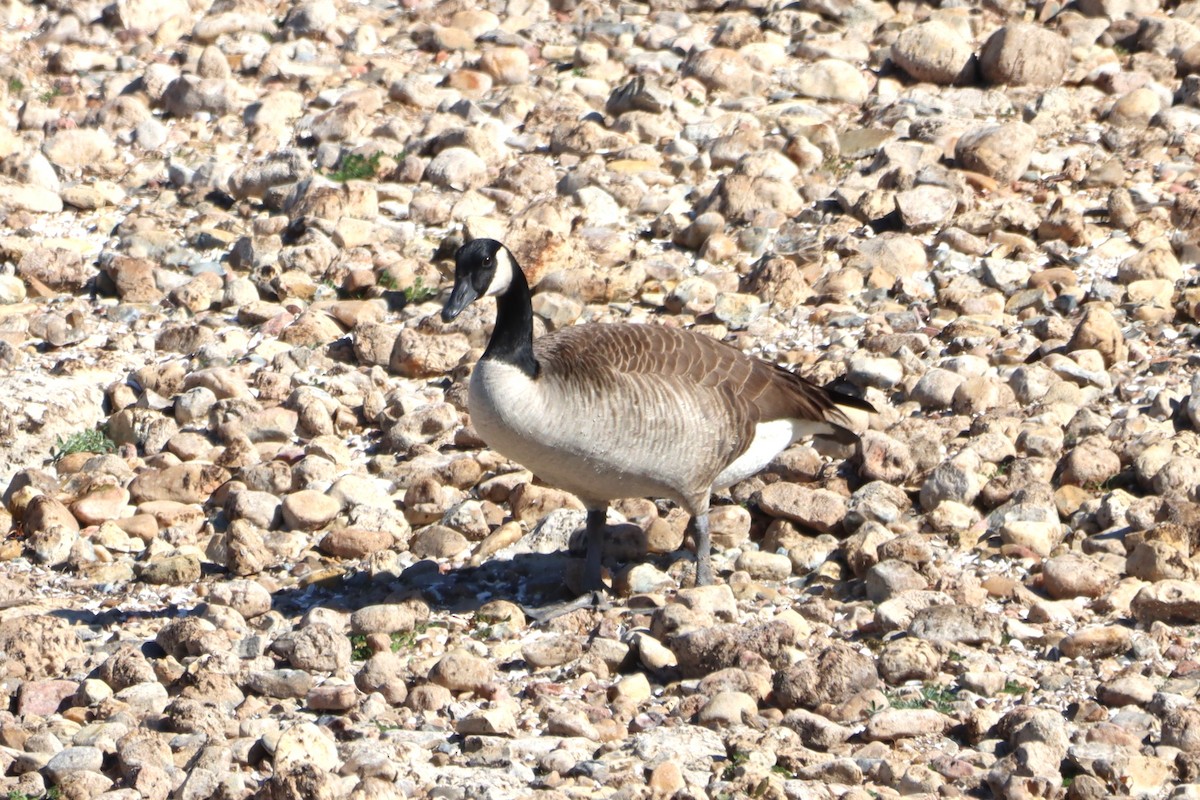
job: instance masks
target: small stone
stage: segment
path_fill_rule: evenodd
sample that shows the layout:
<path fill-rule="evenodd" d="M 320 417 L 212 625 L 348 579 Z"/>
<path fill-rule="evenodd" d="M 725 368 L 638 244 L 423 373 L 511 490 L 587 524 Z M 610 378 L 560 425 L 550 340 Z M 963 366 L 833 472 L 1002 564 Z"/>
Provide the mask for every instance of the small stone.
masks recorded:
<path fill-rule="evenodd" d="M 895 205 L 906 230 L 917 232 L 938 229 L 949 223 L 958 207 L 958 199 L 954 192 L 944 187 L 928 185 L 922 185 L 895 194 Z"/>
<path fill-rule="evenodd" d="M 701 708 L 697 720 L 699 724 L 713 728 L 720 728 L 743 724 L 748 720 L 757 716 L 758 709 L 755 699 L 747 693 L 736 691 L 723 691 L 716 694 Z"/>
<path fill-rule="evenodd" d="M 493 667 L 489 662 L 462 649 L 457 649 L 449 652 L 436 663 L 429 672 L 429 680 L 454 692 L 472 691 L 478 692 L 494 679 Z"/>
<path fill-rule="evenodd" d="M 1067 453 L 1062 462 L 1061 480 L 1063 484 L 1085 487 L 1095 487 L 1103 485 L 1117 475 L 1121 468 L 1120 457 L 1110 449 L 1092 442 L 1088 442 L 1080 445 Z"/>
<path fill-rule="evenodd" d="M 671 652 L 675 654 L 681 669 L 687 677 L 700 677 L 718 670 L 736 666 L 739 655 L 743 651 L 756 653 L 769 661 L 778 660 L 783 651 L 796 637 L 796 630 L 783 621 L 775 620 L 765 624 L 749 627 L 733 624 L 725 624 L 691 630 L 674 637 L 670 641 Z"/>
<path fill-rule="evenodd" d="M 801 96 L 821 100 L 829 100 L 858 105 L 866 102 L 870 91 L 868 81 L 855 66 L 847 62 L 836 59 L 822 59 L 813 63 L 798 67 L 792 74 L 785 77 L 785 81 L 791 89 Z"/>
<path fill-rule="evenodd" d="M 1170 709 L 1163 716 L 1162 723 L 1161 744 L 1178 749 L 1189 754 L 1200 753 L 1200 710 L 1192 707 L 1183 707 Z"/>
<path fill-rule="evenodd" d="M 283 500 L 281 508 L 284 522 L 289 529 L 309 531 L 321 529 L 330 523 L 341 510 L 341 504 L 337 499 L 319 491 L 308 489 L 288 494 Z"/>
<path fill-rule="evenodd" d="M 208 602 L 233 608 L 247 620 L 256 618 L 270 611 L 272 606 L 271 594 L 262 584 L 251 580 L 228 580 L 216 584 L 209 590 Z"/>
<path fill-rule="evenodd" d="M 685 65 L 686 72 L 698 80 L 711 91 L 724 91 L 736 96 L 743 96 L 752 92 L 755 82 L 755 72 L 741 55 L 733 50 L 717 47 L 704 50 L 697 50 L 690 56 Z"/>
<path fill-rule="evenodd" d="M 1067 351 L 1088 350 L 1097 350 L 1103 358 L 1105 366 L 1109 367 L 1128 359 L 1128 350 L 1123 332 L 1110 311 L 1099 305 L 1093 305 L 1086 309 L 1067 345 Z"/>
<path fill-rule="evenodd" d="M 786 482 L 778 482 L 763 488 L 759 496 L 759 503 L 763 511 L 773 516 L 791 520 L 822 533 L 828 533 L 839 529 L 847 511 L 847 501 L 845 497 L 825 489 L 813 489 Z"/>
<path fill-rule="evenodd" d="M 1145 676 L 1133 674 L 1127 674 L 1101 683 L 1097 690 L 1097 699 L 1106 706 L 1118 708 L 1129 705 L 1144 706 L 1150 702 L 1156 691 L 1155 685 Z"/>
<path fill-rule="evenodd" d="M 53 289 L 72 291 L 80 290 L 95 274 L 95 269 L 84 262 L 79 253 L 71 250 L 47 247 L 34 247 L 21 256 L 17 264 L 17 275 L 27 281 L 36 280 Z"/>
<path fill-rule="evenodd" d="M 945 715 L 933 709 L 887 709 L 871 716 L 868 720 L 863 736 L 865 740 L 891 742 L 899 739 L 941 735 L 950 725 L 952 720 Z"/>
<path fill-rule="evenodd" d="M 1102 596 L 1112 589 L 1118 578 L 1116 572 L 1095 559 L 1079 553 L 1070 553 L 1047 560 L 1043 565 L 1042 578 L 1043 587 L 1052 598 L 1059 599 L 1084 596 L 1093 598 Z"/>
<path fill-rule="evenodd" d="M 178 586 L 192 583 L 199 580 L 201 576 L 201 564 L 199 558 L 192 554 L 182 554 L 153 560 L 143 565 L 138 572 L 140 579 L 146 583 L 164 585 Z"/>
<path fill-rule="evenodd" d="M 248 673 L 244 681 L 244 688 L 249 693 L 277 699 L 300 699 L 306 697 L 313 687 L 314 680 L 312 675 L 306 671 L 293 669 L 270 669 L 266 670 L 254 670 Z"/>
<path fill-rule="evenodd" d="M 315 711 L 324 711 L 343 712 L 354 708 L 360 698 L 355 686 L 350 684 L 343 684 L 328 683 L 313 687 L 306 697 L 306 706 Z"/>
<path fill-rule="evenodd" d="M 913 638 L 901 638 L 888 643 L 879 657 L 877 666 L 880 676 L 890 685 L 897 686 L 911 680 L 927 681 L 936 677 L 941 663 L 941 658 L 935 646 L 929 642 Z"/>
<path fill-rule="evenodd" d="M 1110 108 L 1107 119 L 1109 123 L 1118 127 L 1143 128 L 1148 126 L 1150 122 L 1162 109 L 1162 101 L 1157 92 L 1147 87 L 1140 87 L 1121 96 Z"/>
<path fill-rule="evenodd" d="M 821 715 L 802 709 L 794 709 L 786 713 L 782 721 L 783 725 L 796 732 L 807 747 L 819 750 L 828 750 L 849 740 L 854 733 L 853 729 L 836 723 Z"/>
<path fill-rule="evenodd" d="M 970 74 L 969 69 L 973 55 L 973 48 L 956 30 L 942 22 L 934 20 L 907 27 L 903 30 L 892 45 L 891 59 L 914 80 L 944 85 L 969 82 Z"/>
<path fill-rule="evenodd" d="M 151 469 L 140 473 L 128 486 L 132 503 L 137 504 L 157 500 L 171 500 L 182 503 L 205 503 L 220 485 L 231 477 L 228 471 L 216 465 L 190 462 L 157 470 Z"/>
<path fill-rule="evenodd" d="M 1164 580 L 1143 587 L 1132 600 L 1131 609 L 1138 622 L 1147 625 L 1154 621 L 1173 622 L 1188 624 L 1200 623 L 1200 586 L 1191 581 L 1171 580 Z"/>
<path fill-rule="evenodd" d="M 272 645 L 271 650 L 286 659 L 290 666 L 303 671 L 337 672 L 345 669 L 350 663 L 352 647 L 349 638 L 326 623 L 313 623 L 278 637 Z"/>
<path fill-rule="evenodd" d="M 418 558 L 452 559 L 464 553 L 470 549 L 471 543 L 464 535 L 448 527 L 441 525 L 430 525 L 418 532 L 413 538 L 408 549 Z"/>
<path fill-rule="evenodd" d="M 928 585 L 926 580 L 911 566 L 905 562 L 893 559 L 887 559 L 876 564 L 867 571 L 865 578 L 867 596 L 872 602 L 881 603 L 904 592 L 926 589 Z"/>
<path fill-rule="evenodd" d="M 486 184 L 488 180 L 487 166 L 483 159 L 469 149 L 462 147 L 452 147 L 444 149 L 428 163 L 424 178 L 437 186 L 461 191 L 477 188 Z"/>
<path fill-rule="evenodd" d="M 1151 582 L 1173 579 L 1188 580 L 1196 577 L 1196 567 L 1184 552 L 1168 541 L 1138 541 L 1130 551 L 1126 559 L 1125 572 L 1132 577 Z"/>
<path fill-rule="evenodd" d="M 1001 542 L 1021 548 L 1041 557 L 1049 556 L 1062 541 L 1065 535 L 1063 524 L 1053 520 L 1015 519 L 1003 523 L 999 530 Z"/>
<path fill-rule="evenodd" d="M 355 683 L 358 689 L 365 693 L 380 692 L 390 705 L 399 705 L 404 704 L 408 696 L 406 677 L 408 673 L 406 656 L 388 651 L 383 651 L 374 654 L 369 658 L 355 677 Z"/>
<path fill-rule="evenodd" d="M 498 707 L 472 713 L 458 722 L 456 730 L 460 735 L 506 736 L 514 736 L 517 732 L 516 720 L 511 710 L 506 707 Z"/>
<path fill-rule="evenodd" d="M 647 785 L 655 797 L 674 797 L 687 786 L 679 765 L 673 761 L 667 760 L 661 763 L 651 771 Z"/>
<path fill-rule="evenodd" d="M 312 723 L 302 722 L 289 728 L 280 735 L 272 754 L 275 771 L 286 772 L 292 767 L 303 764 L 309 764 L 319 770 L 330 772 L 335 771 L 341 762 L 333 736 L 326 730 Z"/>
<path fill-rule="evenodd" d="M 429 611 L 423 604 L 413 601 L 409 602 L 381 604 L 364 606 L 352 613 L 350 622 L 352 630 L 356 633 L 391 633 L 411 631 L 421 621 L 427 618 Z"/>
<path fill-rule="evenodd" d="M 825 703 L 837 705 L 846 701 L 856 694 L 875 687 L 879 682 L 873 657 L 863 654 L 845 644 L 835 643 L 824 649 L 814 657 L 785 667 L 776 672 L 774 680 L 775 698 L 782 709 L 803 708 L 811 709 Z"/>
<path fill-rule="evenodd" d="M 755 580 L 783 581 L 790 577 L 792 570 L 792 561 L 786 554 L 771 553 L 752 550 L 747 550 L 740 555 L 735 563 L 735 568 L 746 572 Z"/>
<path fill-rule="evenodd" d="M 1000 621 L 996 616 L 986 613 L 983 609 L 965 605 L 941 605 L 922 609 L 916 612 L 908 631 L 915 636 L 934 643 L 979 645 L 984 644 L 999 644 L 1001 637 Z"/>
<path fill-rule="evenodd" d="M 530 61 L 528 56 L 523 49 L 516 47 L 496 47 L 485 52 L 480 60 L 480 67 L 498 83 L 512 85 L 524 84 L 529 81 Z"/>
<path fill-rule="evenodd" d="M 18 716 L 32 716 L 47 717 L 58 712 L 64 701 L 74 696 L 80 685 L 73 680 L 43 680 L 27 681 L 21 684 L 16 709 Z"/>
<path fill-rule="evenodd" d="M 1002 182 L 1011 182 L 1020 177 L 1028 167 L 1037 141 L 1037 133 L 1033 127 L 1023 122 L 1013 122 L 1000 125 L 991 125 L 972 129 L 960 136 L 955 147 L 955 159 L 963 168 L 980 173 Z"/>
<path fill-rule="evenodd" d="M 1122 654 L 1130 649 L 1132 637 L 1129 629 L 1117 626 L 1095 626 L 1077 631 L 1060 640 L 1058 646 L 1061 653 L 1068 658 L 1082 658 L 1090 660 L 1096 660 Z"/>
<path fill-rule="evenodd" d="M 582 646 L 576 638 L 563 634 L 552 634 L 532 640 L 523 646 L 521 652 L 523 658 L 534 668 L 543 668 L 556 667 L 573 661 L 581 656 L 583 652 Z"/>
<path fill-rule="evenodd" d="M 45 766 L 44 770 L 47 777 L 57 784 L 61 784 L 67 777 L 73 773 L 85 771 L 96 773 L 100 772 L 103 762 L 103 752 L 97 747 L 86 746 L 66 747 L 53 756 Z"/>
<path fill-rule="evenodd" d="M 894 358 L 884 358 L 860 354 L 853 357 L 847 365 L 847 379 L 856 385 L 865 388 L 878 388 L 886 391 L 898 385 L 904 379 L 904 370 L 902 364 Z"/>
<path fill-rule="evenodd" d="M 977 456 L 969 451 L 964 451 L 957 456 L 942 462 L 932 471 L 921 488 L 920 495 L 921 506 L 927 510 L 932 510 L 944 502 L 950 501 L 967 505 L 972 504 L 982 488 L 982 480 L 979 472 L 982 466 Z"/>
<path fill-rule="evenodd" d="M 130 497 L 126 489 L 112 484 L 99 487 L 76 499 L 70 506 L 71 512 L 82 525 L 98 525 L 103 522 L 116 519 L 127 508 Z"/>
<path fill-rule="evenodd" d="M 388 549 L 395 543 L 395 539 L 389 532 L 364 528 L 339 528 L 332 530 L 323 537 L 319 545 L 322 551 L 337 558 L 354 559 L 361 559 Z"/>
<path fill-rule="evenodd" d="M 1061 84 L 1066 68 L 1069 46 L 1064 38 L 1048 28 L 1034 24 L 1018 23 L 1004 26 L 990 36 L 980 52 L 980 66 L 984 79 L 991 84 L 1048 88 Z"/>

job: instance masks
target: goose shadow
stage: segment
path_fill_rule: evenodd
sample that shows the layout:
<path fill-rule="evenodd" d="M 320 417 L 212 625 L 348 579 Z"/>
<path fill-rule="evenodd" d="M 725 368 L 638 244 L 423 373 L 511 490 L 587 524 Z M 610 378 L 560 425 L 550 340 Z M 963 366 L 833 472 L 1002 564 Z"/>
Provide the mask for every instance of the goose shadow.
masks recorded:
<path fill-rule="evenodd" d="M 571 534 L 569 547 L 548 552 L 528 552 L 490 557 L 478 564 L 453 566 L 431 559 L 418 561 L 397 574 L 371 574 L 363 570 L 349 572 L 321 585 L 287 587 L 273 593 L 273 609 L 282 613 L 302 613 L 317 605 L 352 612 L 365 606 L 394 602 L 410 598 L 420 599 L 435 611 L 454 613 L 472 613 L 491 601 L 504 600 L 520 606 L 533 621 L 542 613 L 581 597 L 572 587 L 583 566 L 583 529 Z M 615 575 L 628 566 L 645 563 L 666 570 L 671 563 L 681 560 L 692 561 L 695 555 L 685 548 L 668 553 L 647 553 L 645 534 L 636 525 L 627 524 L 608 525 L 605 562 Z"/>

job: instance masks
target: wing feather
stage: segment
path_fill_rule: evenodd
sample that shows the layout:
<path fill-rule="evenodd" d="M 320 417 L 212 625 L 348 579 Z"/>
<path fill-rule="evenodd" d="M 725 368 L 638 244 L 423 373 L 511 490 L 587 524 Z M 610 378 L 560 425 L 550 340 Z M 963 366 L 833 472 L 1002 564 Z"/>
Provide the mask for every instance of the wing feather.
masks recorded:
<path fill-rule="evenodd" d="M 758 423 L 789 417 L 829 423 L 833 433 L 844 433 L 848 421 L 826 390 L 774 364 L 748 356 L 732 346 L 699 333 L 661 325 L 621 324 L 588 324 L 566 328 L 534 341 L 536 359 L 553 364 L 552 372 L 576 386 L 591 385 L 591 390 L 608 394 L 627 375 L 657 376 L 676 384 L 680 382 L 713 390 L 721 401 L 713 404 L 712 414 L 720 416 L 722 427 L 729 435 L 726 465 L 748 449 Z"/>

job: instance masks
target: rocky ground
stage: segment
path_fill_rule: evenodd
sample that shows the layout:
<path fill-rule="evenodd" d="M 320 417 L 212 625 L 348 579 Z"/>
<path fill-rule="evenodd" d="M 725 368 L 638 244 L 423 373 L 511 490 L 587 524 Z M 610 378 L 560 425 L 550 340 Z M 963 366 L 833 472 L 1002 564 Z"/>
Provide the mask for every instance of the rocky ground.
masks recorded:
<path fill-rule="evenodd" d="M 1195 355 L 1200 289 L 1191 284 L 1200 227 L 1200 3 L 1125 0 L 932 6 L 864 0 L 595 2 L 515 0 L 479 10 L 464 2 L 204 0 L 0 2 L 0 488 L 0 790 L 13 798 L 815 798 L 914 795 L 1068 798 L 1200 796 L 1200 583 L 1200 384 Z M 858 456 L 847 461 L 797 445 L 712 512 L 719 585 L 695 589 L 684 514 L 646 499 L 619 503 L 609 522 L 613 606 L 537 622 L 536 609 L 568 597 L 579 564 L 566 551 L 583 518 L 579 503 L 483 448 L 469 426 L 463 387 L 495 312 L 486 301 L 447 326 L 436 315 L 455 247 L 467 236 L 494 236 L 510 245 L 536 284 L 535 312 L 546 328 L 615 318 L 694 327 L 825 382 L 840 379 L 876 405 Z"/>

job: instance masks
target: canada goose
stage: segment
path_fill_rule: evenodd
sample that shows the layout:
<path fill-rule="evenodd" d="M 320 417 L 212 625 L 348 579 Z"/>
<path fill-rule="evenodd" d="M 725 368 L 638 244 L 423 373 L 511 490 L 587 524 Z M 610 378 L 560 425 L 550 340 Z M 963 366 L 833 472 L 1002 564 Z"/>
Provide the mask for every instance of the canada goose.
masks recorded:
<path fill-rule="evenodd" d="M 526 278 L 510 251 L 496 240 L 478 238 L 457 250 L 454 287 L 440 315 L 448 323 L 479 297 L 496 296 L 499 310 L 491 338 L 471 377 L 467 402 L 476 431 L 494 450 L 532 470 L 540 479 L 575 494 L 587 507 L 585 588 L 601 589 L 602 536 L 609 501 L 629 497 L 665 497 L 679 504 L 694 517 L 697 547 L 697 584 L 712 583 L 708 518 L 710 494 L 759 472 L 780 452 L 803 436 L 818 434 L 846 443 L 858 441 L 833 395 L 798 376 L 703 334 L 659 325 L 591 323 L 565 328 L 534 340 L 531 294 Z M 864 402 L 846 398 L 846 405 L 864 406 Z"/>

